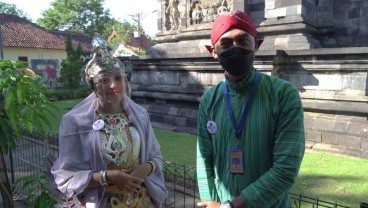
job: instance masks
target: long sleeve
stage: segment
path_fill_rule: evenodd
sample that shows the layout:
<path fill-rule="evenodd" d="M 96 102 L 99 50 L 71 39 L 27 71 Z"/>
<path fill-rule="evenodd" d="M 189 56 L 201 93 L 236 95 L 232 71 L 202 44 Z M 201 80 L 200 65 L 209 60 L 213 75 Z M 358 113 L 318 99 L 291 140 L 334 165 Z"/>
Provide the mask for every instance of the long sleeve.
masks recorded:
<path fill-rule="evenodd" d="M 280 89 L 279 102 L 276 119 L 274 138 L 274 144 L 272 158 L 272 167 L 263 175 L 257 180 L 244 189 L 241 193 L 245 201 L 250 207 L 261 208 L 268 207 L 272 205 L 291 188 L 297 177 L 305 150 L 305 144 L 303 120 L 303 110 L 299 94 L 296 88 L 291 85 L 283 85 L 284 89 Z M 282 202 L 278 205 L 282 208 Z"/>
<path fill-rule="evenodd" d="M 197 174 L 197 178 L 199 190 L 200 198 L 202 201 L 207 200 L 213 200 L 218 201 L 217 193 L 214 182 L 213 155 L 213 145 L 209 134 L 206 127 L 207 119 L 205 104 L 206 101 L 204 97 L 199 106 L 198 125 L 198 132 L 199 134 L 197 140 L 197 168 L 196 166 Z"/>
<path fill-rule="evenodd" d="M 85 202 L 89 204 L 89 207 L 98 207 L 99 201 L 102 192 L 102 188 L 85 189 L 87 187 L 93 172 L 101 170 L 106 167 L 102 157 L 100 149 L 100 138 L 98 133 L 91 128 L 94 120 L 94 112 L 96 104 L 95 94 L 92 94 L 76 106 L 64 116 L 61 122 L 59 133 L 59 157 L 51 169 L 51 172 L 54 176 L 56 185 L 61 192 L 68 195 L 69 197 L 83 193 Z"/>

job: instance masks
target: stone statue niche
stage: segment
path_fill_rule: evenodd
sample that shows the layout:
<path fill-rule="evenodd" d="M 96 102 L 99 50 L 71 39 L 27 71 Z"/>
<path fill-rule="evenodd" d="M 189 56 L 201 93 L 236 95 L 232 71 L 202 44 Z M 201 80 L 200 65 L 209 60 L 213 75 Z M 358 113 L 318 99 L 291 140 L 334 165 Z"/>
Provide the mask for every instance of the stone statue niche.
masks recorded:
<path fill-rule="evenodd" d="M 180 0 L 165 0 L 165 13 L 164 11 L 165 17 L 165 29 L 170 28 L 169 30 L 171 31 L 176 30 L 180 30 L 180 15 L 179 6 Z"/>
<path fill-rule="evenodd" d="M 207 23 L 213 22 L 215 19 L 220 13 L 230 11 L 233 3 L 233 0 L 190 0 L 190 6 L 188 14 L 189 16 L 189 24 L 192 25 Z"/>
<path fill-rule="evenodd" d="M 181 24 L 181 22 L 184 18 L 186 20 L 188 25 L 198 25 L 206 23 L 210 23 L 214 21 L 218 14 L 232 10 L 234 0 L 162 0 L 162 8 L 164 12 L 162 14 L 163 23 L 162 27 L 164 31 L 171 32 L 180 32 L 183 28 L 183 30 L 187 30 L 186 25 Z"/>

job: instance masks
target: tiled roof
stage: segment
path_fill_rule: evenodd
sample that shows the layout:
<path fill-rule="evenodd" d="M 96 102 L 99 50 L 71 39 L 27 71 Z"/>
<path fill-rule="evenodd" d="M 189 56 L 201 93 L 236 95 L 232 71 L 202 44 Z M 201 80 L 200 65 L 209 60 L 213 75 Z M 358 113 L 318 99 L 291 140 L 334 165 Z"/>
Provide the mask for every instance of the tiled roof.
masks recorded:
<path fill-rule="evenodd" d="M 72 40 L 73 48 L 76 48 L 79 42 L 81 45 L 83 50 L 86 51 L 90 52 L 92 49 L 92 44 L 91 46 L 92 39 L 85 35 L 76 33 L 69 33 L 71 36 Z M 65 40 L 66 42 L 68 32 L 62 31 L 52 30 L 48 32 L 55 34 L 64 40 L 63 41 L 65 44 Z"/>
<path fill-rule="evenodd" d="M 65 50 L 65 36 L 61 35 L 54 31 L 52 32 L 45 29 L 31 22 L 19 17 L 15 15 L 5 14 L 0 14 L 0 18 L 1 30 L 3 46 L 6 47 L 34 48 L 42 49 L 46 49 Z M 80 41 L 82 46 L 84 50 L 90 51 L 91 47 L 91 39 L 88 40 L 89 46 L 85 40 L 88 37 L 82 38 L 80 37 L 81 35 L 72 34 L 73 41 Z"/>
<path fill-rule="evenodd" d="M 139 37 L 135 37 L 133 36 L 135 35 L 131 34 L 130 40 L 127 44 L 130 46 L 137 48 L 144 49 L 146 50 L 152 46 L 152 44 L 150 40 L 144 35 L 146 34 L 141 34 L 141 36 Z"/>

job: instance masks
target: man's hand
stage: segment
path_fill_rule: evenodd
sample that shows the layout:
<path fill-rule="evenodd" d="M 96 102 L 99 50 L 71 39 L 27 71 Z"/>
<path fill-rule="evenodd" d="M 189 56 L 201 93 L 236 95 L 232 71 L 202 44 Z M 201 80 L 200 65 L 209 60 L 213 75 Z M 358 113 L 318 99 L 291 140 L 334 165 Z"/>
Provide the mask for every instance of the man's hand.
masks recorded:
<path fill-rule="evenodd" d="M 199 202 L 198 201 L 197 206 L 207 208 L 219 208 L 221 204 L 217 202 L 213 201 L 201 201 L 203 202 Z"/>

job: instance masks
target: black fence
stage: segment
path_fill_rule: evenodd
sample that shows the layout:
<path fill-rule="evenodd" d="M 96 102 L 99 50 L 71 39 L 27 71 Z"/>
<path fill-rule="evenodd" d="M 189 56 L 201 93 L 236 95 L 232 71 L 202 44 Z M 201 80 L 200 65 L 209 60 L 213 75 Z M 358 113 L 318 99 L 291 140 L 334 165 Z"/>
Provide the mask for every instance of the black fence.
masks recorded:
<path fill-rule="evenodd" d="M 17 145 L 17 149 L 11 153 L 12 157 L 7 157 L 6 161 L 8 169 L 8 175 L 13 185 L 19 178 L 26 176 L 38 176 L 49 172 L 48 167 L 45 167 L 46 162 L 46 156 L 50 153 L 54 155 L 58 155 L 58 139 L 57 134 L 50 133 L 44 137 L 38 134 L 25 134 L 23 139 L 18 140 Z M 196 204 L 199 200 L 198 188 L 196 179 L 195 168 L 176 164 L 165 161 L 163 165 L 163 170 L 165 178 L 166 186 L 169 192 L 169 195 L 165 202 L 164 206 L 170 208 L 178 207 L 182 208 L 191 207 L 189 208 L 197 207 Z M 317 208 L 347 208 L 349 207 L 334 203 L 320 200 L 296 194 L 290 193 L 294 208 L 310 207 Z M 20 189 L 20 184 L 14 187 L 14 197 L 23 200 L 26 198 L 26 191 Z"/>

